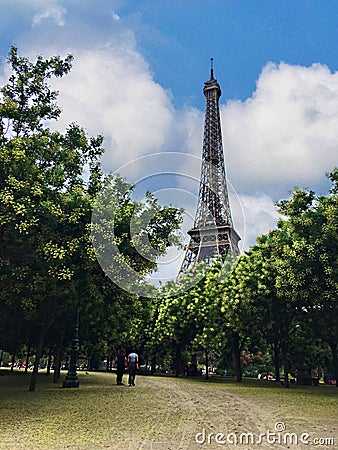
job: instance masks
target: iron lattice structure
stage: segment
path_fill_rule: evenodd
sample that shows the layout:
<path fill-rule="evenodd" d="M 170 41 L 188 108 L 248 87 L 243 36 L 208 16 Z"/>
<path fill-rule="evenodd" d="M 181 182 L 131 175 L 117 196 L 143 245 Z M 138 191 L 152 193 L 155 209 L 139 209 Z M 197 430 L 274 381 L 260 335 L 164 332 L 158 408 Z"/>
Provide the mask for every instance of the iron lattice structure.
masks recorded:
<path fill-rule="evenodd" d="M 206 98 L 206 110 L 205 117 L 201 174 L 197 209 L 193 228 L 188 231 L 190 238 L 180 270 L 177 278 L 203 260 L 209 265 L 217 256 L 239 255 L 238 242 L 241 238 L 234 229 L 231 214 L 225 171 L 219 105 L 219 99 L 221 95 L 221 89 L 213 74 L 212 66 L 210 79 L 204 83 L 203 92 Z"/>

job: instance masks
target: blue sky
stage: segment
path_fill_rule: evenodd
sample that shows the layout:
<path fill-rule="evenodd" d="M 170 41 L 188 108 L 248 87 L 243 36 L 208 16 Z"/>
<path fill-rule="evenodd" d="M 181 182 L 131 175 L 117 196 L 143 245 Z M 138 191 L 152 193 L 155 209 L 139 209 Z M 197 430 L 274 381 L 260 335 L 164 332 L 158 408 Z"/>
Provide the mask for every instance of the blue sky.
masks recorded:
<path fill-rule="evenodd" d="M 220 103 L 224 149 L 235 227 L 241 233 L 243 249 L 253 244 L 257 236 L 276 226 L 277 213 L 273 202 L 287 197 L 295 185 L 314 189 L 320 193 L 326 193 L 329 185 L 325 175 L 338 161 L 338 62 L 336 46 L 338 39 L 338 2 L 334 0 L 139 0 L 0 0 L 0 81 L 4 83 L 10 72 L 4 61 L 11 45 L 18 45 L 20 53 L 29 57 L 73 54 L 75 59 L 72 73 L 54 85 L 60 92 L 59 100 L 64 112 L 56 127 L 61 128 L 74 120 L 84 126 L 90 134 L 104 133 L 106 153 L 103 162 L 106 172 L 118 170 L 130 179 L 143 185 L 146 178 L 152 191 L 163 200 L 186 208 L 185 229 L 192 224 L 195 204 L 190 194 L 197 195 L 202 145 L 204 108 L 203 84 L 209 77 L 210 57 L 214 58 L 215 74 L 222 88 Z M 180 175 L 164 185 L 168 177 L 152 176 L 169 170 Z M 189 192 L 183 202 L 183 192 Z M 179 189 L 173 195 L 172 188 Z"/>
<path fill-rule="evenodd" d="M 126 15 L 126 22 L 136 30 L 137 41 L 154 71 L 156 80 L 173 91 L 176 99 L 202 107 L 199 89 L 208 67 L 210 56 L 214 57 L 217 74 L 222 76 L 222 86 L 224 97 L 243 100 L 251 95 L 255 88 L 255 83 L 263 66 L 269 61 L 276 62 L 284 61 L 291 64 L 310 65 L 316 62 L 326 64 L 333 70 L 337 70 L 337 61 L 333 49 L 333 43 L 337 34 L 338 6 L 336 1 L 324 0 L 236 0 L 186 1 L 163 1 L 129 2 L 129 7 L 121 8 L 121 13 Z M 138 8 L 130 7 L 134 3 L 140 4 Z M 174 71 L 168 71 L 168 64 Z M 192 83 L 186 84 L 187 78 Z"/>

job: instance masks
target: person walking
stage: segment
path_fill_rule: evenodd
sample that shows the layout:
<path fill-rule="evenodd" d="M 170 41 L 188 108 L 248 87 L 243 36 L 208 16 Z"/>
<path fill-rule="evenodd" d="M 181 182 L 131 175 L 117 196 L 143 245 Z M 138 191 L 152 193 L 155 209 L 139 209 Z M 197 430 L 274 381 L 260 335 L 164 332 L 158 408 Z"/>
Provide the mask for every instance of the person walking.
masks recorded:
<path fill-rule="evenodd" d="M 138 356 L 135 352 L 135 349 L 132 349 L 128 356 L 128 365 L 129 377 L 129 381 L 128 379 L 129 386 L 135 386 L 135 381 L 136 371 L 138 368 Z"/>
<path fill-rule="evenodd" d="M 119 385 L 123 385 L 122 381 L 125 370 L 125 368 L 127 364 L 126 352 L 124 348 L 121 348 L 115 360 L 117 367 L 117 372 L 116 370 L 117 375 L 116 384 Z"/>

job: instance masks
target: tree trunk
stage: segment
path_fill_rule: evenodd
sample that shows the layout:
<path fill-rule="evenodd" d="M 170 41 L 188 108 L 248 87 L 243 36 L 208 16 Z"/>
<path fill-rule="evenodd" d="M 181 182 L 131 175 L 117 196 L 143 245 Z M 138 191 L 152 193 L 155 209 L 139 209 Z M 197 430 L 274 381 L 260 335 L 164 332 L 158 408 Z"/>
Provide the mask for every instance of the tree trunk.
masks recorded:
<path fill-rule="evenodd" d="M 56 349 L 54 356 L 54 368 L 53 379 L 53 383 L 57 383 L 58 382 L 60 378 L 61 361 L 61 348 L 59 345 Z"/>
<path fill-rule="evenodd" d="M 280 348 L 278 343 L 274 343 L 273 346 L 273 357 L 275 369 L 275 376 L 276 382 L 280 382 Z"/>
<path fill-rule="evenodd" d="M 91 356 L 89 353 L 87 356 L 86 363 L 88 372 L 89 371 L 91 370 Z"/>
<path fill-rule="evenodd" d="M 38 373 L 39 365 L 42 354 L 44 337 L 45 333 L 45 330 L 41 327 L 40 333 L 38 335 L 35 360 L 33 370 L 31 376 L 29 388 L 29 391 L 35 391 L 36 384 Z"/>
<path fill-rule="evenodd" d="M 182 354 L 181 346 L 177 345 L 175 349 L 175 357 L 174 362 L 175 372 L 175 376 L 178 377 L 181 373 L 182 372 L 181 367 L 181 352 Z"/>
<path fill-rule="evenodd" d="M 336 386 L 338 389 L 338 368 L 337 349 L 337 342 L 335 341 L 330 341 L 329 344 L 332 354 L 332 360 L 333 364 L 334 374 L 336 381 Z"/>
<path fill-rule="evenodd" d="M 25 370 L 26 375 L 28 371 L 29 361 L 30 356 L 31 352 L 31 343 L 29 342 L 27 349 L 26 361 Z"/>
<path fill-rule="evenodd" d="M 60 333 L 59 334 L 56 346 L 54 353 L 54 368 L 53 379 L 53 383 L 57 383 L 59 381 L 60 377 L 61 363 L 61 359 L 62 347 L 64 335 L 64 329 L 61 329 Z"/>
<path fill-rule="evenodd" d="M 12 355 L 11 365 L 11 369 L 10 370 L 13 374 L 14 369 L 15 357 L 16 356 L 14 352 Z"/>
<path fill-rule="evenodd" d="M 284 386 L 285 388 L 289 388 L 289 365 L 287 355 L 286 345 L 284 343 L 281 347 L 281 352 L 282 362 L 284 369 Z"/>
<path fill-rule="evenodd" d="M 50 374 L 52 359 L 52 347 L 50 347 L 48 357 L 47 367 L 46 376 L 49 376 Z"/>
<path fill-rule="evenodd" d="M 209 350 L 205 349 L 205 362 L 206 370 L 205 379 L 208 380 L 209 378 L 208 365 L 209 367 L 208 355 L 208 351 Z"/>
<path fill-rule="evenodd" d="M 237 333 L 233 333 L 231 341 L 233 353 L 234 365 L 234 373 L 236 377 L 236 382 L 241 382 L 243 377 L 242 366 L 240 358 L 240 353 L 241 349 L 240 342 L 240 337 Z"/>
<path fill-rule="evenodd" d="M 151 360 L 151 375 L 154 375 L 156 371 L 156 355 L 152 357 Z"/>

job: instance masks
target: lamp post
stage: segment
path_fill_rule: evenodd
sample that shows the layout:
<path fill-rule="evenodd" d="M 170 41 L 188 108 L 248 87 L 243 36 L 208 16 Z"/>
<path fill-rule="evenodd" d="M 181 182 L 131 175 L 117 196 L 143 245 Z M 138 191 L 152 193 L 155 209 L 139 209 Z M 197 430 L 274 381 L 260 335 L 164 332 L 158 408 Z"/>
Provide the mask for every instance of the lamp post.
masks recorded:
<path fill-rule="evenodd" d="M 72 347 L 70 352 L 70 356 L 69 369 L 65 379 L 62 386 L 64 388 L 75 388 L 79 387 L 79 381 L 77 375 L 77 359 L 79 347 L 79 339 L 78 335 L 79 327 L 79 308 L 77 311 L 77 318 L 74 337 L 72 341 Z"/>

